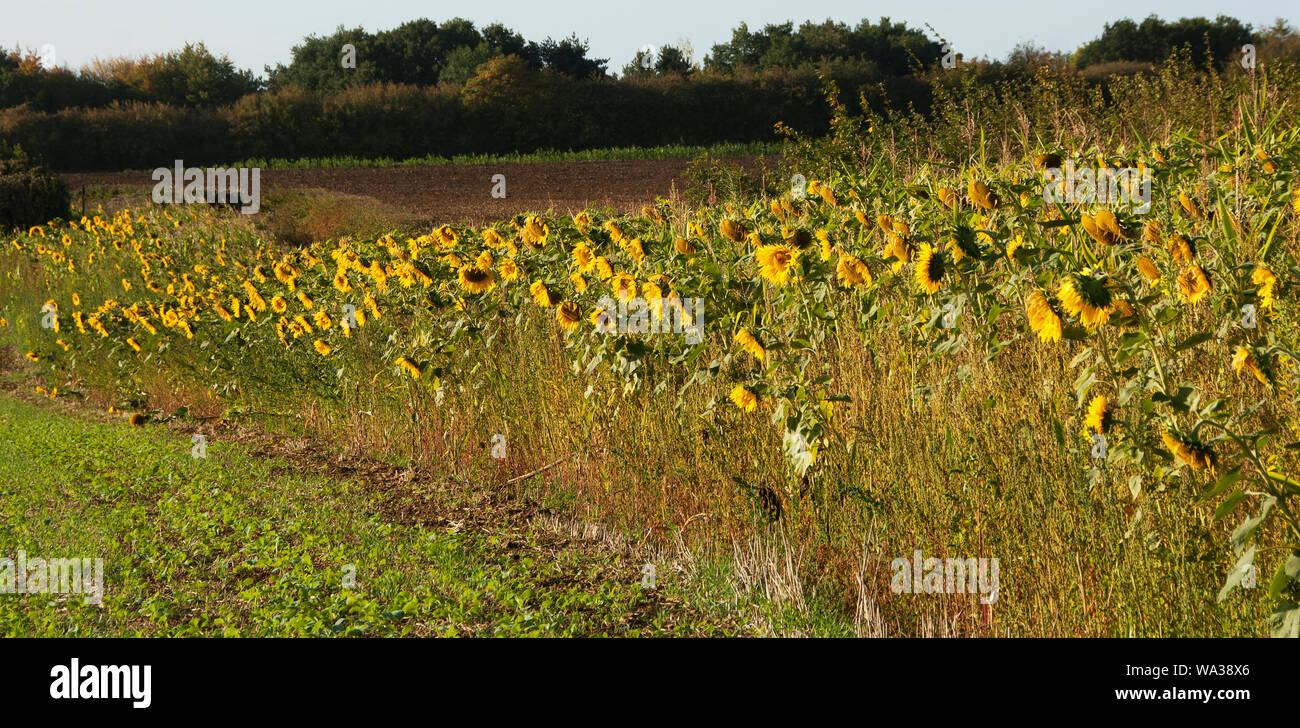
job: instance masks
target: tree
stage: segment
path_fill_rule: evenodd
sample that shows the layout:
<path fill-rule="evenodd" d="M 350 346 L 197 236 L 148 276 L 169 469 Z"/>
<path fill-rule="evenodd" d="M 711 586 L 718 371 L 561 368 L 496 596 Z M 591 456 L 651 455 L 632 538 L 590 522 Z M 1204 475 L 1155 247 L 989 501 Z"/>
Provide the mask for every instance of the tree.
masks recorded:
<path fill-rule="evenodd" d="M 544 67 L 573 78 L 588 78 L 594 76 L 604 76 L 608 59 L 587 58 L 589 47 L 586 41 L 580 41 L 574 34 L 568 38 L 556 41 L 548 37 L 540 46 L 540 58 Z"/>
<path fill-rule="evenodd" d="M 1183 18 L 1171 23 L 1151 14 L 1139 24 L 1129 18 L 1106 24 L 1100 36 L 1080 47 L 1074 56 L 1075 67 L 1081 69 L 1094 64 L 1121 61 L 1160 63 L 1169 58 L 1177 49 L 1189 48 L 1192 62 L 1200 65 L 1209 64 L 1221 66 L 1235 56 L 1242 45 L 1252 42 L 1254 37 L 1249 27 L 1234 18 L 1221 15 L 1210 21 L 1203 17 Z"/>

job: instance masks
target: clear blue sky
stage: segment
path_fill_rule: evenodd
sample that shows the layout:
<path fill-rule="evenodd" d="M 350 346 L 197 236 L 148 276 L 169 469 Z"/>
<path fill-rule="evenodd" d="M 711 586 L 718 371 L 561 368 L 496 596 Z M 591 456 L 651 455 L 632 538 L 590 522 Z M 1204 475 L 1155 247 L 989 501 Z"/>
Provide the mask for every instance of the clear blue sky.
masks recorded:
<path fill-rule="evenodd" d="M 588 40 L 594 57 L 610 58 L 610 70 L 619 71 L 642 46 L 689 41 L 700 61 L 713 44 L 729 39 L 731 29 L 744 20 L 753 29 L 768 23 L 834 20 L 855 24 L 864 17 L 876 22 L 882 16 L 923 28 L 926 21 L 967 57 L 1003 58 L 1020 41 L 1033 41 L 1052 50 L 1071 50 L 1100 34 L 1105 23 L 1127 16 L 1137 20 L 1153 13 L 1167 19 L 1226 14 L 1259 28 L 1280 17 L 1298 25 L 1300 10 L 1295 0 L 1168 0 L 1006 1 L 952 0 L 867 2 L 847 0 L 514 0 L 419 2 L 412 0 L 361 0 L 160 2 L 156 0 L 27 0 L 6 0 L 0 23 L 0 46 L 34 48 L 53 43 L 58 64 L 77 68 L 94 57 L 153 54 L 178 48 L 188 41 L 203 41 L 214 53 L 228 54 L 237 66 L 261 73 L 264 66 L 288 61 L 291 47 L 309 34 L 328 35 L 339 25 L 384 30 L 421 16 L 440 21 L 460 16 L 480 26 L 499 21 L 532 41 L 575 34 Z"/>

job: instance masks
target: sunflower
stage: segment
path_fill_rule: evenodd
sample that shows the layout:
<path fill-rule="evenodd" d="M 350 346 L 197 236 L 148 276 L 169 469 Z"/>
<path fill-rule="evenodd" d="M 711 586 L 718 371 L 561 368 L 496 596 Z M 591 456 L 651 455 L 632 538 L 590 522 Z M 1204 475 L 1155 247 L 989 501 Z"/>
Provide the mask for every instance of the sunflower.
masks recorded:
<path fill-rule="evenodd" d="M 979 207 L 986 210 L 996 210 L 999 204 L 999 199 L 997 195 L 991 192 L 989 188 L 982 182 L 972 177 L 967 190 L 969 198 Z"/>
<path fill-rule="evenodd" d="M 626 250 L 629 255 L 636 263 L 640 263 L 644 259 L 646 255 L 642 241 L 638 238 L 633 238 L 627 241 Z"/>
<path fill-rule="evenodd" d="M 1190 265 L 1184 269 L 1177 279 L 1178 286 L 1181 297 L 1188 303 L 1195 304 L 1204 299 L 1213 290 L 1205 270 L 1197 265 Z"/>
<path fill-rule="evenodd" d="M 145 420 L 145 416 L 141 413 L 137 412 L 131 414 L 128 421 L 131 427 L 138 427 L 142 425 Z"/>
<path fill-rule="evenodd" d="M 137 343 L 133 337 L 126 338 L 126 343 L 137 353 L 142 351 L 142 347 Z"/>
<path fill-rule="evenodd" d="M 742 347 L 742 348 L 756 359 L 760 361 L 764 360 L 766 355 L 766 350 L 750 331 L 746 329 L 742 329 L 734 335 L 734 342 Z"/>
<path fill-rule="evenodd" d="M 593 264 L 593 269 L 600 279 L 606 280 L 613 276 L 613 272 L 612 267 L 606 258 L 602 256 L 596 259 Z"/>
<path fill-rule="evenodd" d="M 696 248 L 690 241 L 685 238 L 676 238 L 674 241 L 674 248 L 676 252 L 682 255 L 689 255 L 698 252 Z"/>
<path fill-rule="evenodd" d="M 1261 366 L 1260 361 L 1252 347 L 1238 346 L 1232 360 L 1232 367 L 1239 380 L 1243 370 L 1250 372 L 1259 382 L 1266 385 L 1270 385 L 1270 380 Z"/>
<path fill-rule="evenodd" d="M 1047 169 L 1060 168 L 1063 160 L 1058 154 L 1052 153 L 1044 153 L 1037 155 L 1034 159 L 1034 166 L 1043 169 Z"/>
<path fill-rule="evenodd" d="M 1194 470 L 1209 469 L 1213 470 L 1216 458 L 1211 450 L 1204 444 L 1185 438 L 1166 430 L 1162 435 L 1163 445 L 1179 460 L 1186 464 Z"/>
<path fill-rule="evenodd" d="M 738 385 L 729 392 L 729 397 L 734 404 L 740 409 L 745 412 L 751 412 L 755 410 L 759 401 L 757 394 L 751 390 L 742 385 Z"/>
<path fill-rule="evenodd" d="M 316 327 L 322 330 L 329 330 L 332 326 L 332 321 L 328 315 L 323 311 L 318 311 L 313 318 Z"/>
<path fill-rule="evenodd" d="M 943 205 L 955 211 L 958 204 L 958 196 L 955 189 L 948 187 L 940 187 L 937 192 L 938 198 Z"/>
<path fill-rule="evenodd" d="M 609 284 L 618 298 L 622 299 L 635 297 L 637 293 L 637 285 L 634 277 L 626 273 L 619 273 L 610 277 Z"/>
<path fill-rule="evenodd" d="M 493 268 L 494 262 L 494 258 L 490 250 L 485 249 L 476 257 L 475 262 L 478 267 L 483 270 L 489 270 Z"/>
<path fill-rule="evenodd" d="M 819 195 L 829 206 L 837 207 L 839 203 L 832 189 L 828 186 L 820 186 L 818 190 Z"/>
<path fill-rule="evenodd" d="M 1075 273 L 1067 277 L 1058 289 L 1057 296 L 1065 310 L 1078 318 L 1089 328 L 1094 328 L 1108 321 L 1113 304 L 1113 298 L 1104 278 Z"/>
<path fill-rule="evenodd" d="M 550 228 L 539 216 L 531 215 L 526 220 L 521 232 L 521 235 L 524 241 L 535 248 L 539 248 L 544 247 L 549 237 Z"/>
<path fill-rule="evenodd" d="M 777 285 L 783 285 L 787 283 L 797 260 L 797 251 L 783 244 L 761 246 L 756 255 L 762 277 L 771 283 Z"/>
<path fill-rule="evenodd" d="M 1152 258 L 1146 255 L 1140 255 L 1136 257 L 1135 262 L 1137 269 L 1146 280 L 1153 283 L 1161 279 L 1161 273 Z"/>
<path fill-rule="evenodd" d="M 320 339 L 315 340 L 313 345 L 318 354 L 325 356 L 329 355 L 332 350 L 330 346 Z"/>
<path fill-rule="evenodd" d="M 409 374 L 411 378 L 418 379 L 421 374 L 421 368 L 416 364 L 404 356 L 400 356 L 396 361 L 397 366 Z"/>
<path fill-rule="evenodd" d="M 803 250 L 810 246 L 812 242 L 812 237 L 807 230 L 792 228 L 782 228 L 781 235 L 785 243 L 791 247 Z"/>
<path fill-rule="evenodd" d="M 595 327 L 597 331 L 604 334 L 613 333 L 617 327 L 614 317 L 608 313 L 602 308 L 596 308 L 589 316 L 590 323 Z"/>
<path fill-rule="evenodd" d="M 849 255 L 842 255 L 839 260 L 836 267 L 837 277 L 843 286 L 870 286 L 872 282 L 872 276 L 868 266 L 855 256 Z"/>
<path fill-rule="evenodd" d="M 475 264 L 467 264 L 460 268 L 458 274 L 459 284 L 463 290 L 472 293 L 480 293 L 490 291 L 495 285 L 495 278 L 491 270 L 482 268 Z"/>
<path fill-rule="evenodd" d="M 565 301 L 557 307 L 556 314 L 557 322 L 566 330 L 570 331 L 576 329 L 580 324 L 582 320 L 582 315 L 580 309 L 577 304 L 573 302 Z"/>
<path fill-rule="evenodd" d="M 894 272 L 898 272 L 906 263 L 910 262 L 915 251 L 903 235 L 889 231 L 887 235 L 889 241 L 883 252 L 884 257 L 893 257 L 897 260 L 890 265 Z"/>
<path fill-rule="evenodd" d="M 1100 210 L 1095 218 L 1085 213 L 1081 214 L 1081 223 L 1086 233 L 1092 238 L 1103 245 L 1112 246 L 1122 242 L 1125 238 L 1119 228 L 1112 213 L 1106 210 Z"/>
<path fill-rule="evenodd" d="M 1052 343 L 1060 341 L 1062 334 L 1062 318 L 1042 291 L 1035 291 L 1028 299 L 1026 305 L 1026 312 L 1032 330 L 1037 333 L 1041 340 L 1048 343 Z"/>
<path fill-rule="evenodd" d="M 571 256 L 574 264 L 579 272 L 583 274 L 590 272 L 594 264 L 596 257 L 589 246 L 584 242 L 580 242 L 571 250 Z"/>
<path fill-rule="evenodd" d="M 745 235 L 743 228 L 739 223 L 729 219 L 723 219 L 719 225 L 719 229 L 722 236 L 735 242 L 743 242 Z"/>
<path fill-rule="evenodd" d="M 1257 292 L 1261 305 L 1265 308 L 1271 309 L 1274 304 L 1274 297 L 1277 278 L 1268 268 L 1261 265 L 1256 265 L 1252 273 L 1251 279 L 1253 283 L 1259 286 Z"/>
<path fill-rule="evenodd" d="M 1196 201 L 1181 191 L 1178 195 L 1178 201 L 1186 213 L 1194 219 L 1199 220 L 1204 217 Z"/>
<path fill-rule="evenodd" d="M 944 251 L 927 243 L 921 247 L 917 256 L 914 277 L 918 286 L 927 294 L 934 294 L 941 288 L 946 266 L 946 259 Z"/>
<path fill-rule="evenodd" d="M 534 282 L 530 287 L 530 293 L 534 300 L 539 306 L 548 307 L 555 305 L 560 301 L 558 295 L 548 290 L 544 282 L 539 280 Z"/>
<path fill-rule="evenodd" d="M 1168 248 L 1171 255 L 1175 263 L 1184 264 L 1191 264 L 1194 260 L 1196 256 L 1196 249 L 1194 244 L 1187 238 L 1180 234 L 1176 234 L 1170 237 Z"/>
<path fill-rule="evenodd" d="M 26 358 L 33 362 L 40 362 L 40 355 L 39 355 L 33 351 L 26 352 Z"/>
<path fill-rule="evenodd" d="M 335 276 L 332 283 L 335 288 L 343 293 L 349 293 L 352 289 L 349 279 L 344 271 L 339 271 Z"/>
<path fill-rule="evenodd" d="M 284 313 L 287 309 L 287 301 L 282 297 L 276 294 L 271 301 L 271 307 L 275 313 Z"/>
<path fill-rule="evenodd" d="M 1110 431 L 1114 418 L 1113 409 L 1105 396 L 1099 395 L 1092 399 L 1089 405 L 1085 419 L 1085 425 L 1093 434 L 1104 434 Z"/>
<path fill-rule="evenodd" d="M 603 227 L 605 231 L 609 234 L 611 240 L 618 244 L 622 244 L 625 238 L 625 234 L 617 222 L 613 220 L 607 221 Z"/>
<path fill-rule="evenodd" d="M 496 264 L 496 269 L 501 275 L 504 280 L 509 281 L 514 281 L 520 276 L 520 270 L 513 258 L 504 258 Z"/>
<path fill-rule="evenodd" d="M 296 296 L 300 303 L 307 309 L 311 309 L 315 302 L 301 290 L 298 290 Z"/>

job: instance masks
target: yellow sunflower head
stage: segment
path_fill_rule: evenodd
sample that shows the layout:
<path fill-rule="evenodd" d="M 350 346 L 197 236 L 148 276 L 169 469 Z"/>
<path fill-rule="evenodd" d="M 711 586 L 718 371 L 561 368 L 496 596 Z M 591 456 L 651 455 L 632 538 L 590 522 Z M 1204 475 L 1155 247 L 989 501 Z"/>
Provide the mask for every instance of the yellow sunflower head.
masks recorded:
<path fill-rule="evenodd" d="M 737 385 L 729 392 L 729 397 L 734 404 L 740 409 L 745 412 L 751 412 L 755 410 L 759 401 L 758 395 L 756 393 L 742 385 Z"/>
<path fill-rule="evenodd" d="M 746 329 L 741 329 L 734 335 L 734 342 L 759 361 L 765 360 L 766 350 L 750 331 Z"/>
<path fill-rule="evenodd" d="M 495 276 L 491 270 L 482 268 L 477 264 L 467 264 L 460 268 L 458 274 L 458 280 L 462 289 L 471 293 L 480 293 L 490 291 L 495 285 Z"/>
<path fill-rule="evenodd" d="M 779 285 L 784 285 L 789 281 L 791 273 L 797 261 L 797 251 L 782 243 L 775 245 L 765 245 L 759 248 L 756 256 L 762 277 L 772 284 Z"/>
<path fill-rule="evenodd" d="M 1063 281 L 1057 293 L 1058 298 L 1065 310 L 1078 318 L 1089 328 L 1094 328 L 1108 321 L 1113 305 L 1113 298 L 1105 278 L 1077 273 L 1069 276 Z"/>
<path fill-rule="evenodd" d="M 582 322 L 582 315 L 579 307 L 575 302 L 565 301 L 558 306 L 556 312 L 556 318 L 558 323 L 567 331 L 571 331 L 577 328 Z"/>
<path fill-rule="evenodd" d="M 1101 394 L 1092 399 L 1089 405 L 1085 419 L 1085 425 L 1093 434 L 1104 434 L 1110 431 L 1114 417 L 1113 409 L 1110 405 L 1108 399 Z"/>
<path fill-rule="evenodd" d="M 917 255 L 914 277 L 918 286 L 927 294 L 935 294 L 942 286 L 942 281 L 946 268 L 946 254 L 942 250 L 927 243 L 923 245 Z"/>

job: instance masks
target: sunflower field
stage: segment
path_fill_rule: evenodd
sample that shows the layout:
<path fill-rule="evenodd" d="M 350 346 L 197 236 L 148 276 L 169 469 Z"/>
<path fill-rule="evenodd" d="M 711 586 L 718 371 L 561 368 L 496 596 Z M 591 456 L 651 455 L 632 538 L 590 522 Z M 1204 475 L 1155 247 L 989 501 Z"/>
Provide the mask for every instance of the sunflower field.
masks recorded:
<path fill-rule="evenodd" d="M 571 216 L 526 214 L 483 228 L 448 224 L 422 234 L 321 241 L 301 248 L 266 239 L 238 217 L 193 205 L 124 210 L 30 228 L 4 240 L 0 334 L 39 368 L 48 397 L 98 397 L 117 411 L 165 414 L 164 400 L 210 416 L 284 415 L 360 448 L 385 450 L 482 474 L 504 465 L 511 474 L 569 458 L 560 472 L 581 509 L 653 538 L 725 545 L 753 531 L 781 527 L 800 545 L 824 592 L 849 603 L 886 590 L 888 572 L 869 563 L 924 547 L 929 552 L 1000 556 L 1008 565 L 996 614 L 958 598 L 893 606 L 895 620 L 941 620 L 962 632 L 1007 634 L 1300 635 L 1300 421 L 1296 417 L 1300 202 L 1300 138 L 1286 113 L 1243 108 L 1238 124 L 1209 140 L 1189 130 L 1125 149 L 1061 140 L 1021 159 L 924 165 L 902 179 L 887 158 L 798 168 L 779 192 L 695 206 L 664 198 L 633 216 L 592 209 Z M 1149 211 L 1126 204 L 1046 202 L 1050 171 L 1068 161 L 1080 168 L 1146 170 L 1152 181 Z M 871 137 L 870 120 L 839 119 L 836 141 Z M 497 432 L 509 437 L 511 457 L 495 465 L 485 443 Z M 693 321 L 701 311 L 702 336 L 670 324 Z M 786 130 L 792 147 L 813 143 Z"/>

